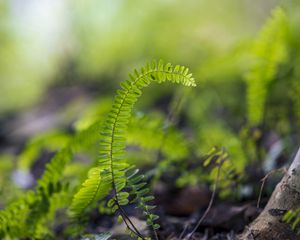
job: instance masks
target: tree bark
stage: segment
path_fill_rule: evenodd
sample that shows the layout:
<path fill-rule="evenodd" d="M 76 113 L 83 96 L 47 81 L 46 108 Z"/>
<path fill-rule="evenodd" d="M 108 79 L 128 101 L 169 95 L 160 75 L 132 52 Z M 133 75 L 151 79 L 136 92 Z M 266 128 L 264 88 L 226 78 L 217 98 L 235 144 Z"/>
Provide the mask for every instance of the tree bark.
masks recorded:
<path fill-rule="evenodd" d="M 240 240 L 299 240 L 300 236 L 295 233 L 291 228 L 291 225 L 286 223 L 281 220 L 283 216 L 288 210 L 293 209 L 300 207 L 300 147 L 298 152 L 291 165 L 287 173 L 276 187 L 272 194 L 270 199 L 266 206 L 258 218 L 251 223 L 238 238 Z"/>

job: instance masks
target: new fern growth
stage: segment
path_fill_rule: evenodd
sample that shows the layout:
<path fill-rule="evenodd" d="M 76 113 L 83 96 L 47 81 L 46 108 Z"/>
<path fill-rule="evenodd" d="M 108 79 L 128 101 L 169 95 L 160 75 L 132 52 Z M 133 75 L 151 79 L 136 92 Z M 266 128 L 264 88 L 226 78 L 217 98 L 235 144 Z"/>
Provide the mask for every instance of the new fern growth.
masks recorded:
<path fill-rule="evenodd" d="M 253 58 L 254 64 L 250 67 L 250 71 L 246 74 L 247 92 L 248 116 L 249 123 L 253 125 L 262 123 L 265 108 L 265 104 L 269 85 L 274 79 L 276 75 L 278 66 L 287 60 L 287 45 L 288 27 L 286 13 L 278 6 L 273 12 L 271 17 L 264 26 L 257 39 L 254 44 L 251 54 Z"/>
<path fill-rule="evenodd" d="M 299 227 L 300 221 L 300 208 L 296 208 L 298 209 L 292 209 L 286 212 L 283 218 L 283 222 L 284 221 L 290 224 L 292 229 L 296 231 L 298 235 L 299 233 L 300 235 L 300 225 Z"/>
<path fill-rule="evenodd" d="M 129 74 L 129 79 L 121 83 L 121 89 L 117 91 L 112 108 L 108 116 L 101 133 L 100 151 L 100 155 L 98 163 L 98 167 L 91 169 L 88 178 L 83 184 L 78 193 L 74 196 L 71 207 L 71 213 L 78 217 L 84 210 L 88 206 L 95 200 L 102 199 L 112 192 L 112 199 L 108 202 L 114 211 L 118 211 L 130 230 L 140 237 L 142 237 L 130 222 L 130 219 L 126 218 L 123 207 L 129 203 L 128 197 L 130 193 L 124 189 L 127 187 L 136 194 L 136 198 L 139 202 L 139 206 L 146 212 L 147 217 L 147 221 L 154 229 L 159 227 L 153 223 L 157 217 L 147 212 L 152 207 L 146 207 L 145 202 L 151 198 L 143 196 L 147 191 L 143 188 L 143 184 L 137 185 L 136 178 L 131 179 L 126 176 L 126 170 L 130 167 L 124 158 L 125 138 L 127 127 L 131 114 L 133 106 L 142 93 L 142 89 L 147 86 L 152 82 L 162 83 L 168 81 L 181 84 L 190 87 L 196 86 L 194 79 L 186 67 L 178 65 L 174 67 L 169 63 L 165 64 L 161 61 L 157 62 L 155 61 L 149 64 L 139 70 L 135 70 L 133 74 Z"/>
<path fill-rule="evenodd" d="M 44 219 L 49 213 L 53 196 L 67 190 L 67 189 L 59 187 L 61 180 L 62 180 L 65 167 L 69 164 L 75 154 L 79 152 L 83 149 L 90 148 L 93 142 L 98 138 L 98 134 L 100 122 L 96 122 L 87 129 L 77 133 L 68 144 L 57 153 L 46 166 L 44 174 L 38 181 L 35 191 L 29 191 L 22 197 L 8 205 L 5 209 L 0 211 L 0 236 L 1 240 L 4 236 L 8 236 L 12 238 L 24 238 L 29 237 L 40 238 L 44 235 L 44 231 L 38 231 L 41 227 Z M 30 222 L 30 228 L 27 227 L 26 222 Z M 33 214 L 35 218 L 30 219 Z"/>
<path fill-rule="evenodd" d="M 67 202 L 53 201 L 55 196 L 61 196 L 67 194 L 72 194 L 73 189 L 59 187 L 68 182 L 63 182 L 64 170 L 76 153 L 89 149 L 95 142 L 100 140 L 100 155 L 97 167 L 92 168 L 89 172 L 87 180 L 83 184 L 80 190 L 73 198 L 70 210 L 73 216 L 78 216 L 82 214 L 85 208 L 96 200 L 100 199 L 104 200 L 105 197 L 112 196 L 108 203 L 113 211 L 118 211 L 130 230 L 139 237 L 144 238 L 131 222 L 124 211 L 123 206 L 134 202 L 141 209 L 147 218 L 147 222 L 154 230 L 158 228 L 158 224 L 154 223 L 158 217 L 149 211 L 155 207 L 147 203 L 154 198 L 148 194 L 149 190 L 143 180 L 143 176 L 138 174 L 124 159 L 125 135 L 133 105 L 141 94 L 141 89 L 147 86 L 154 81 L 161 83 L 167 81 L 175 82 L 188 86 L 195 86 L 195 82 L 187 68 L 178 65 L 174 67 L 170 64 L 163 64 L 162 60 L 159 63 L 155 62 L 130 75 L 130 79 L 122 83 L 114 102 L 113 106 L 103 127 L 101 121 L 97 121 L 88 128 L 81 131 L 71 138 L 69 142 L 55 155 L 47 165 L 44 173 L 37 185 L 35 191 L 29 191 L 22 197 L 18 200 L 8 205 L 6 209 L 0 211 L 0 237 L 25 238 L 27 237 L 40 238 L 46 237 L 47 233 L 45 224 L 47 216 L 52 217 L 55 209 L 68 205 Z M 102 129 L 100 137 L 98 131 Z M 26 224 L 30 224 L 29 229 Z M 129 202 L 132 197 L 134 198 Z"/>

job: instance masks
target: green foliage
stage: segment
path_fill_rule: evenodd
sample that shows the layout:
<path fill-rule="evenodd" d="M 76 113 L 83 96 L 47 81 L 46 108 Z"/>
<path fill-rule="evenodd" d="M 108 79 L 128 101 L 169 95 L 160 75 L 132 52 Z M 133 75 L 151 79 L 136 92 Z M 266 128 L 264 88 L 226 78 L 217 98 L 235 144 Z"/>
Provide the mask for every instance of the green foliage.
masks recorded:
<path fill-rule="evenodd" d="M 241 182 L 244 170 L 247 165 L 247 156 L 243 149 L 242 143 L 239 138 L 238 134 L 230 130 L 228 126 L 224 126 L 220 121 L 216 121 L 205 124 L 201 124 L 197 133 L 195 146 L 191 149 L 195 150 L 193 158 L 185 161 L 177 167 L 179 177 L 176 182 L 178 187 L 183 187 L 189 185 L 197 185 L 206 182 L 214 183 L 218 169 L 216 168 L 217 164 L 204 164 L 208 159 L 212 160 L 213 156 L 218 160 L 217 156 L 221 156 L 219 148 L 223 148 L 227 154 L 226 158 L 229 159 L 223 163 L 220 173 L 219 189 L 221 197 L 229 197 L 233 198 L 236 196 L 232 191 L 238 191 L 238 187 Z M 211 146 L 216 146 L 212 150 Z"/>
<path fill-rule="evenodd" d="M 59 208 L 65 207 L 70 200 L 70 195 L 67 190 L 69 185 L 63 185 L 59 183 L 56 186 L 49 185 L 49 193 L 46 193 L 43 188 L 39 188 L 36 193 L 29 191 L 22 197 L 12 203 L 4 210 L 0 211 L 0 234 L 1 240 L 5 236 L 9 237 L 13 239 L 18 238 L 25 238 L 29 237 L 32 239 L 38 239 L 53 235 L 47 224 L 48 220 L 52 221 L 55 213 Z"/>
<path fill-rule="evenodd" d="M 285 12 L 280 8 L 276 8 L 273 12 L 272 17 L 266 23 L 261 31 L 259 36 L 255 42 L 252 51 L 251 49 L 252 63 L 250 66 L 250 70 L 246 76 L 247 90 L 248 120 L 250 124 L 255 125 L 262 122 L 264 113 L 268 87 L 276 76 L 278 66 L 286 61 L 288 56 L 287 50 L 288 28 L 287 18 Z"/>
<path fill-rule="evenodd" d="M 155 157 L 149 153 L 154 152 L 157 156 L 157 152 L 160 151 L 166 159 L 178 160 L 183 159 L 188 156 L 188 143 L 184 135 L 173 126 L 168 126 L 164 117 L 157 114 L 147 115 L 139 114 L 132 117 L 129 123 L 128 130 L 126 136 L 126 141 L 128 145 L 136 146 L 140 147 L 144 151 L 146 151 L 148 156 L 151 156 L 150 162 L 151 161 L 155 160 L 156 155 Z M 147 160 L 147 156 L 141 156 L 135 151 L 133 158 L 137 160 L 133 160 L 136 165 L 142 164 L 137 159 L 143 157 L 143 159 Z M 131 152 L 130 157 L 133 155 Z M 141 128 L 143 131 L 141 132 Z"/>
<path fill-rule="evenodd" d="M 84 108 L 82 113 L 80 113 L 80 118 L 75 122 L 74 126 L 77 131 L 81 131 L 86 129 L 92 125 L 97 122 L 104 121 L 106 116 L 110 110 L 111 109 L 112 101 L 111 97 L 102 97 L 99 99 L 97 99 L 89 103 L 87 107 Z"/>
<path fill-rule="evenodd" d="M 77 133 L 51 160 L 51 162 L 47 164 L 44 174 L 38 181 L 35 192 L 31 191 L 27 192 L 23 197 L 16 201 L 11 203 L 8 207 L 0 212 L 0 217 L 1 221 L 0 228 L 0 236 L 8 235 L 14 237 L 23 237 L 32 236 L 39 238 L 44 235 L 45 229 L 45 225 L 43 228 L 43 224 L 50 215 L 52 215 L 50 209 L 57 210 L 54 206 L 58 202 L 60 207 L 66 207 L 66 202 L 62 201 L 55 201 L 54 195 L 60 194 L 65 195 L 66 190 L 69 197 L 71 194 L 67 186 L 63 183 L 61 181 L 66 165 L 70 162 L 75 154 L 87 148 L 90 148 L 98 138 L 99 127 L 99 123 L 95 123 L 87 129 Z M 28 220 L 30 223 L 30 227 L 27 226 Z"/>
<path fill-rule="evenodd" d="M 234 198 L 239 195 L 236 194 L 243 174 L 236 166 L 235 161 L 239 159 L 235 159 L 228 153 L 231 152 L 224 147 L 214 147 L 204 155 L 191 161 L 185 162 L 183 166 L 177 166 L 177 170 L 179 176 L 176 182 L 176 185 L 181 188 L 188 185 L 196 185 L 200 184 L 204 182 L 214 183 L 217 177 L 219 171 L 219 177 L 218 175 L 219 183 L 218 190 L 221 198 Z M 220 166 L 220 172 L 218 169 Z"/>
<path fill-rule="evenodd" d="M 200 156 L 204 152 L 208 152 L 213 145 L 217 146 L 221 146 L 225 148 L 229 154 L 232 161 L 231 165 L 238 171 L 241 172 L 243 171 L 247 163 L 246 156 L 242 146 L 242 143 L 239 138 L 238 134 L 230 130 L 229 126 L 224 125 L 220 122 L 217 122 L 213 124 L 212 123 L 207 126 L 200 126 L 198 133 L 198 139 L 199 145 L 197 148 L 197 155 Z"/>
<path fill-rule="evenodd" d="M 300 208 L 296 208 L 298 209 L 293 209 L 286 212 L 283 218 L 283 222 L 284 221 L 290 224 L 293 230 L 294 230 L 298 233 L 296 234 L 300 234 L 300 230 L 299 226 L 300 220 Z"/>
<path fill-rule="evenodd" d="M 29 206 L 33 203 L 35 199 L 34 194 L 33 192 L 27 192 L 26 196 L 20 198 L 11 204 L 4 210 L 3 209 L 0 213 L 0 237 L 3 238 L 6 236 L 15 237 L 21 237 L 25 235 L 27 234 L 23 232 L 26 228 L 25 224 L 27 216 L 30 212 Z"/>
<path fill-rule="evenodd" d="M 8 154 L 4 154 L 0 155 L 0 194 L 1 197 L 0 201 L 0 205 L 4 206 L 8 203 L 14 199 L 17 199 L 22 193 L 22 192 L 16 185 L 12 180 L 11 175 L 13 174 L 14 164 L 14 160 L 12 156 Z"/>
<path fill-rule="evenodd" d="M 149 188 L 143 188 L 148 184 L 145 182 L 143 182 L 144 175 L 139 175 L 138 173 L 138 169 L 131 171 L 129 171 L 127 178 L 127 186 L 130 190 L 130 196 L 131 196 L 135 197 L 131 201 L 131 203 L 137 203 L 138 208 L 143 209 L 143 213 L 146 217 L 147 221 L 147 225 L 151 227 L 154 231 L 160 227 L 159 224 L 155 223 L 155 222 L 159 217 L 156 215 L 151 213 L 151 210 L 156 207 L 148 204 L 148 202 L 153 200 L 154 196 L 148 195 L 150 190 Z"/>
<path fill-rule="evenodd" d="M 61 147 L 66 145 L 70 138 L 68 134 L 60 132 L 54 132 L 48 132 L 32 137 L 25 148 L 19 156 L 19 158 L 17 162 L 18 166 L 19 169 L 27 171 L 30 169 L 33 163 L 37 158 L 42 150 L 56 151 L 61 148 Z"/>
<path fill-rule="evenodd" d="M 72 202 L 71 209 L 72 214 L 78 215 L 95 199 L 100 199 L 107 196 L 111 189 L 115 193 L 108 203 L 113 211 L 129 203 L 128 197 L 129 193 L 123 190 L 125 187 L 136 195 L 134 202 L 144 211 L 147 218 L 147 222 L 154 230 L 159 226 L 153 222 L 158 218 L 149 212 L 153 207 L 147 204 L 153 197 L 145 195 L 148 191 L 147 188 L 141 188 L 146 184 L 138 181 L 142 179 L 135 177 L 127 183 L 125 171 L 129 166 L 121 155 L 124 153 L 125 141 L 125 131 L 131 115 L 131 110 L 134 103 L 141 94 L 141 89 L 147 86 L 153 81 L 162 82 L 169 81 L 179 83 L 188 86 L 195 86 L 194 80 L 188 72 L 187 68 L 178 65 L 174 67 L 170 64 L 164 64 L 160 61 L 159 63 L 154 62 L 148 65 L 139 72 L 135 70 L 134 75 L 130 75 L 130 79 L 121 84 L 122 89 L 118 91 L 113 107 L 101 132 L 100 157 L 97 167 L 93 167 L 89 172 L 87 179 L 80 190 L 75 196 Z M 96 142 L 99 138 L 100 127 L 102 120 L 95 121 L 93 120 L 90 127 L 86 127 L 69 140 L 64 138 L 60 133 L 40 136 L 32 140 L 21 156 L 20 167 L 26 169 L 30 168 L 32 162 L 37 157 L 39 152 L 43 147 L 47 147 L 53 150 L 56 148 L 61 148 L 51 161 L 46 167 L 44 174 L 39 180 L 35 191 L 27 192 L 24 197 L 11 204 L 4 210 L 0 211 L 1 226 L 0 230 L 1 236 L 22 237 L 30 236 L 37 238 L 52 234 L 47 230 L 46 222 L 54 217 L 54 212 L 59 208 L 67 206 L 68 197 L 64 198 L 67 201 L 60 201 L 54 200 L 60 197 L 70 195 L 70 190 L 61 180 L 64 174 L 64 170 L 76 153 L 88 148 Z M 60 144 L 52 147 L 49 143 L 61 138 Z M 66 147 L 61 147 L 65 143 Z M 30 223 L 30 227 L 25 227 Z M 168 147 L 171 143 L 166 144 Z M 25 224 L 18 224 L 20 222 Z"/>
<path fill-rule="evenodd" d="M 126 215 L 127 205 L 135 206 L 143 213 L 149 227 L 155 231 L 158 227 L 151 190 L 156 182 L 172 179 L 171 186 L 181 188 L 190 185 L 211 184 L 219 174 L 218 196 L 229 198 L 235 197 L 235 191 L 239 194 L 241 179 L 252 178 L 245 169 L 256 169 L 261 163 L 248 160 L 263 160 L 273 153 L 274 141 L 283 142 L 282 161 L 299 140 L 300 119 L 299 48 L 299 24 L 292 17 L 298 16 L 298 10 L 276 7 L 253 43 L 249 39 L 269 13 L 269 4 L 263 4 L 265 9 L 257 19 L 253 19 L 254 8 L 247 6 L 247 15 L 240 9 L 240 2 L 228 0 L 221 11 L 212 11 L 221 4 L 216 1 L 205 5 L 202 1 L 148 2 L 126 1 L 113 4 L 108 1 L 91 0 L 87 4 L 77 0 L 70 14 L 75 31 L 70 36 L 75 36 L 76 53 L 71 47 L 64 56 L 60 77 L 65 80 L 53 88 L 64 86 L 72 79 L 72 84 L 79 84 L 80 90 L 74 96 L 81 102 L 82 91 L 84 99 L 79 119 L 69 119 L 70 109 L 63 108 L 59 115 L 66 122 L 75 120 L 71 127 L 75 134 L 56 130 L 31 137 L 17 157 L 5 153 L 0 155 L 0 207 L 5 209 L 0 211 L 0 238 L 15 239 L 25 238 L 38 239 L 55 238 L 54 228 L 61 223 L 67 225 L 62 234 L 81 235 L 85 227 L 85 222 L 92 210 L 98 209 L 101 214 L 117 214 L 131 232 L 132 237 L 143 238 Z M 0 59 L 0 74 L 4 80 L 0 90 L 4 100 L 0 104 L 0 112 L 22 107 L 37 99 L 46 86 L 42 81 L 48 82 L 53 72 L 52 59 L 48 69 L 43 63 L 38 69 L 31 59 L 40 59 L 40 51 L 22 50 L 21 42 L 30 42 L 26 36 L 17 41 L 16 36 L 9 31 L 10 26 L 4 21 L 0 30 L 2 34 L 0 52 L 4 57 Z M 198 75 L 200 86 L 195 92 L 183 87 L 185 101 L 184 108 L 180 97 L 168 86 L 158 86 L 148 87 L 151 82 L 174 82 L 189 86 L 195 86 L 194 80 L 185 67 L 155 62 L 131 74 L 121 87 L 113 103 L 110 91 L 121 75 L 139 59 L 143 61 L 145 53 L 155 57 L 162 56 L 191 65 Z M 34 163 L 41 163 L 43 150 L 56 155 L 46 165 L 44 173 L 35 186 L 27 192 L 19 188 L 12 178 L 16 169 L 29 172 L 33 169 Z M 284 219 L 294 226 L 298 225 L 299 210 L 291 210 Z M 138 107 L 142 113 L 132 113 L 134 104 L 142 94 L 142 88 L 146 95 Z M 1 3 L 2 16 L 9 15 L 9 3 Z M 88 239 L 108 238 L 110 234 L 83 236 Z M 53 58 L 52 54 L 42 54 L 43 59 Z M 106 14 L 99 14 L 98 8 L 107 9 Z M 147 169 L 142 175 L 136 168 Z M 100 99 L 93 99 L 93 94 L 100 94 Z M 140 14 L 142 8 L 147 9 L 147 14 Z M 168 110 L 165 102 L 171 102 Z M 224 22 L 231 23 L 229 29 Z M 292 23 L 295 29 L 291 35 Z M 212 146 L 218 147 L 209 152 Z M 18 72 L 13 70 L 19 65 Z M 39 54 L 30 56 L 30 52 Z M 62 222 L 61 215 L 67 222 Z M 87 97 L 86 92 L 93 93 Z"/>
<path fill-rule="evenodd" d="M 176 65 L 174 68 L 170 63 L 165 64 L 161 61 L 155 62 L 148 64 L 139 71 L 135 70 L 134 73 L 129 75 L 130 78 L 121 84 L 121 88 L 116 96 L 111 110 L 101 132 L 100 153 L 100 157 L 98 163 L 98 167 L 94 168 L 80 190 L 74 197 L 71 207 L 71 212 L 75 215 L 80 215 L 86 207 L 93 201 L 106 197 L 113 190 L 113 196 L 108 202 L 108 206 L 112 208 L 113 212 L 119 210 L 123 213 L 122 206 L 129 204 L 128 198 L 129 193 L 123 190 L 127 184 L 127 179 L 125 173 L 129 165 L 124 158 L 124 153 L 127 126 L 130 118 L 133 106 L 142 93 L 141 89 L 148 86 L 153 81 L 160 83 L 167 81 L 178 83 L 188 86 L 196 86 L 191 74 L 188 73 L 188 69 L 182 66 Z M 146 198 L 142 196 L 146 193 L 144 189 L 139 189 L 138 199 L 144 199 Z M 148 213 L 148 221 L 151 225 L 156 217 Z M 146 203 L 140 200 L 140 205 L 143 209 Z M 130 188 L 137 188 L 135 180 Z M 126 220 L 124 214 L 121 214 L 125 222 Z"/>

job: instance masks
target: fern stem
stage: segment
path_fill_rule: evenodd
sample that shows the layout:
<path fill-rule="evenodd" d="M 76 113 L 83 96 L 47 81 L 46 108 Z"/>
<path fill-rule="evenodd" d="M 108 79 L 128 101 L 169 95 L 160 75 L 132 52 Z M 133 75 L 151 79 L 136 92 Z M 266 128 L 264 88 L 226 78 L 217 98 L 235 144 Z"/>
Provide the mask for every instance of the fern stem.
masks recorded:
<path fill-rule="evenodd" d="M 205 212 L 200 219 L 194 228 L 191 233 L 190 233 L 183 239 L 188 240 L 189 240 L 196 231 L 200 225 L 206 217 L 210 210 L 214 201 L 216 194 L 218 186 L 220 175 L 222 164 L 222 163 L 218 165 L 217 175 L 215 181 L 213 190 L 211 198 L 208 206 Z M 224 162 L 225 158 L 223 161 Z"/>
<path fill-rule="evenodd" d="M 134 225 L 127 216 L 127 215 L 124 210 L 124 209 L 121 208 L 117 194 L 117 190 L 115 184 L 115 177 L 113 163 L 113 146 L 115 138 L 116 123 L 117 123 L 122 109 L 124 105 L 124 103 L 128 95 L 138 81 L 148 75 L 150 75 L 154 72 L 165 72 L 167 71 L 162 71 L 154 70 L 143 74 L 136 78 L 134 82 L 131 84 L 131 88 L 127 89 L 126 88 L 126 93 L 124 94 L 121 102 L 119 107 L 118 108 L 112 127 L 112 135 L 111 133 L 112 139 L 110 143 L 110 163 L 112 182 L 112 186 L 114 193 L 116 201 L 118 208 L 124 213 L 121 215 L 124 221 L 124 216 L 126 216 L 128 220 L 138 235 L 141 235 Z M 155 233 L 155 235 L 157 235 L 156 231 L 154 231 Z M 174 74 L 177 75 L 181 75 L 179 74 Z M 141 237 L 141 238 L 145 239 L 142 237 Z"/>
<path fill-rule="evenodd" d="M 154 233 L 155 240 L 159 240 L 159 238 L 156 230 L 153 226 L 152 228 Z"/>
<path fill-rule="evenodd" d="M 121 215 L 121 216 L 128 229 L 133 233 L 144 240 L 144 239 L 143 235 L 139 232 L 135 226 L 127 215 L 124 209 L 117 203 L 118 207 L 121 212 L 120 211 Z M 128 220 L 129 224 L 127 222 Z M 131 227 L 129 225 L 130 223 Z"/>
<path fill-rule="evenodd" d="M 101 156 L 98 161 L 99 166 L 90 172 L 88 179 L 84 183 L 78 194 L 74 196 L 73 207 L 75 213 L 79 213 L 97 197 L 102 198 L 112 192 L 113 196 L 108 203 L 110 207 L 114 206 L 113 211 L 119 210 L 120 215 L 130 231 L 139 237 L 145 239 L 135 226 L 126 213 L 122 206 L 127 205 L 129 201 L 128 198 L 129 193 L 123 190 L 128 182 L 125 173 L 129 166 L 123 157 L 125 145 L 125 136 L 128 125 L 129 118 L 132 113 L 132 108 L 142 93 L 142 89 L 154 81 L 161 83 L 168 80 L 174 83 L 181 83 L 186 86 L 196 86 L 194 79 L 191 74 L 188 74 L 188 68 L 178 65 L 174 67 L 169 63 L 165 65 L 161 60 L 157 63 L 155 60 L 151 65 L 147 64 L 146 68 L 141 68 L 141 71 L 135 70 L 133 74 L 128 76 L 131 78 L 123 82 L 115 98 L 112 109 L 109 114 L 101 134 L 100 149 Z M 148 221 L 152 223 L 158 216 L 148 213 L 149 217 Z M 159 227 L 158 224 L 151 226 L 154 230 Z M 157 233 L 154 231 L 155 238 L 158 240 Z M 99 171 L 100 177 L 96 175 Z M 85 197 L 88 193 L 88 199 Z M 143 195 L 146 189 L 144 189 Z"/>
<path fill-rule="evenodd" d="M 128 89 L 127 91 L 123 98 L 115 118 L 114 117 L 114 121 L 112 129 L 112 140 L 110 144 L 110 159 L 111 159 L 110 163 L 112 178 L 112 185 L 118 209 L 123 213 L 121 214 L 122 218 L 129 229 L 138 236 L 144 239 L 144 238 L 142 235 L 135 226 L 127 215 L 125 211 L 121 206 L 118 199 L 117 190 L 115 184 L 115 178 L 113 164 L 113 160 L 112 155 L 113 157 L 113 152 L 112 152 L 115 135 L 116 123 L 118 119 L 125 100 L 130 91 Z M 132 227 L 133 228 L 130 228 L 126 221 L 126 220 L 129 222 Z M 135 82 L 136 83 L 137 82 L 139 78 L 137 78 Z"/>
<path fill-rule="evenodd" d="M 274 174 L 276 172 L 281 172 L 287 174 L 287 170 L 284 166 L 283 168 L 275 169 L 266 174 L 261 180 L 261 185 L 258 198 L 257 203 L 257 208 L 260 208 L 260 203 L 262 195 L 263 189 L 265 185 L 265 183 L 269 177 L 270 176 Z"/>

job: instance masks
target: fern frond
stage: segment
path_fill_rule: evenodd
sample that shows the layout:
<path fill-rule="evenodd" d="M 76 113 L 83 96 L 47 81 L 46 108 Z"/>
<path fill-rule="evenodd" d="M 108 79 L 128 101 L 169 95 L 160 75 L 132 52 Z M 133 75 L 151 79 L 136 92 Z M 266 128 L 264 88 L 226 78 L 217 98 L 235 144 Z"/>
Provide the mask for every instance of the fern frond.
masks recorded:
<path fill-rule="evenodd" d="M 72 206 L 72 208 L 76 209 L 80 212 L 82 212 L 92 201 L 98 193 L 100 185 L 101 178 L 100 173 L 100 169 L 99 167 L 95 167 L 91 169 L 90 169 L 88 173 L 88 177 L 82 185 L 81 189 L 80 190 L 76 195 L 77 201 L 73 201 Z"/>
<path fill-rule="evenodd" d="M 56 151 L 60 149 L 67 144 L 71 137 L 67 134 L 62 132 L 50 131 L 52 132 L 48 132 L 41 134 L 39 134 L 30 139 L 25 148 L 19 156 L 17 161 L 18 167 L 20 170 L 27 171 L 31 168 L 33 162 L 36 160 L 40 153 L 42 149 L 46 149 L 52 151 Z"/>
<path fill-rule="evenodd" d="M 60 182 L 64 172 L 65 167 L 72 159 L 74 154 L 88 148 L 98 140 L 101 122 L 97 122 L 90 126 L 89 128 L 77 133 L 69 142 L 66 146 L 61 149 L 51 160 L 46 166 L 45 172 L 39 180 L 35 191 L 30 191 L 18 200 L 8 205 L 5 209 L 0 211 L 0 236 L 24 237 L 29 237 L 34 235 L 49 212 L 50 211 L 49 204 L 45 207 L 44 200 L 50 201 L 54 194 L 58 193 L 63 189 L 59 187 Z M 24 225 L 32 215 L 37 216 L 31 224 L 31 228 L 29 229 Z"/>
<path fill-rule="evenodd" d="M 29 205 L 30 211 L 27 217 L 26 222 L 27 230 L 26 228 L 27 235 L 32 237 L 34 236 L 38 239 L 43 238 L 47 235 L 51 235 L 51 231 L 47 224 L 48 221 L 53 219 L 55 215 L 57 209 L 67 207 L 67 202 L 68 198 L 66 197 L 68 194 L 68 184 L 66 183 L 62 184 L 60 181 L 56 184 L 49 184 L 47 193 L 44 188 L 38 189 L 38 193 L 35 197 L 35 201 Z"/>
<path fill-rule="evenodd" d="M 147 202 L 151 202 L 154 198 L 154 196 L 150 195 L 148 195 L 149 189 L 144 187 L 148 184 L 142 180 L 144 180 L 144 175 L 142 175 L 138 174 L 139 170 L 135 169 L 133 172 L 129 171 L 129 175 L 127 178 L 127 186 L 130 190 L 130 196 L 134 197 L 131 203 L 136 203 L 138 208 L 142 210 L 146 218 L 146 222 L 148 226 L 150 226 L 153 230 L 154 231 L 160 227 L 159 224 L 155 223 L 155 222 L 159 217 L 150 211 L 156 207 L 153 205 L 151 205 Z"/>
<path fill-rule="evenodd" d="M 263 117 L 265 101 L 266 101 L 268 87 L 276 75 L 278 66 L 286 61 L 287 57 L 287 36 L 288 32 L 287 23 L 287 19 L 284 11 L 279 7 L 273 11 L 272 16 L 266 23 L 253 46 L 252 55 L 254 63 L 250 68 L 250 70 L 246 76 L 247 90 L 248 117 L 249 123 L 253 125 L 261 123 Z"/>
<path fill-rule="evenodd" d="M 142 93 L 141 89 L 148 86 L 151 82 L 155 81 L 159 83 L 169 81 L 182 84 L 186 86 L 196 86 L 195 82 L 191 74 L 188 73 L 188 69 L 182 66 L 176 65 L 174 68 L 170 63 L 165 64 L 161 61 L 157 62 L 155 60 L 152 64 L 148 64 L 139 71 L 135 70 L 132 74 L 129 74 L 129 79 L 121 83 L 121 89 L 117 91 L 112 108 L 105 123 L 101 133 L 99 167 L 100 177 L 95 174 L 91 174 L 85 184 L 74 197 L 71 207 L 71 211 L 75 215 L 80 215 L 84 207 L 96 199 L 102 198 L 108 195 L 109 191 L 113 191 L 113 199 L 118 207 L 128 203 L 126 192 L 120 192 L 126 187 L 126 180 L 125 171 L 129 165 L 124 159 L 125 135 L 133 106 Z M 84 192 L 89 194 L 87 199 Z"/>
<path fill-rule="evenodd" d="M 143 149 L 141 150 L 157 151 L 161 151 L 164 156 L 169 159 L 175 160 L 184 159 L 188 154 L 188 144 L 183 134 L 174 127 L 165 128 L 165 122 L 162 116 L 153 115 L 149 116 L 138 114 L 140 115 L 133 116 L 130 121 L 126 138 L 126 144 L 137 146 Z M 143 131 L 141 132 L 141 128 Z M 152 140 L 155 139 L 155 141 Z"/>
<path fill-rule="evenodd" d="M 99 166 L 91 170 L 89 177 L 82 188 L 72 201 L 72 208 L 77 212 L 82 212 L 84 208 L 96 198 L 101 198 L 106 195 L 111 190 L 115 191 L 113 199 L 117 202 L 118 208 L 128 203 L 128 193 L 122 191 L 126 185 L 125 169 L 129 166 L 123 158 L 125 143 L 125 133 L 133 105 L 141 93 L 142 88 L 149 85 L 153 81 L 162 82 L 169 81 L 179 83 L 188 86 L 195 86 L 195 82 L 187 68 L 180 66 L 172 67 L 170 63 L 165 65 L 160 61 L 159 63 L 155 62 L 130 75 L 130 79 L 121 84 L 122 87 L 115 99 L 114 105 L 104 126 L 101 136 L 101 141 Z M 29 192 L 21 199 L 11 204 L 4 210 L 0 211 L 0 219 L 1 223 L 0 232 L 0 236 L 26 237 L 31 236 L 37 236 L 41 229 L 45 218 L 51 210 L 49 201 L 55 194 L 59 194 L 59 184 L 64 173 L 65 166 L 70 162 L 76 153 L 86 148 L 99 139 L 100 122 L 97 122 L 89 128 L 77 134 L 71 139 L 67 145 L 60 150 L 46 167 L 45 171 L 42 177 L 38 182 L 35 192 Z M 25 224 L 31 222 L 31 227 L 27 230 Z M 33 222 L 29 219 L 34 215 Z"/>
<path fill-rule="evenodd" d="M 296 233 L 299 234 L 300 234 L 300 208 L 296 208 L 298 209 L 292 209 L 286 212 L 284 216 L 283 217 L 283 221 L 290 224 L 292 229 L 298 232 Z"/>
<path fill-rule="evenodd" d="M 32 191 L 28 191 L 24 196 L 15 201 L 5 208 L 5 210 L 0 211 L 0 237 L 2 240 L 5 236 L 9 236 L 13 238 L 20 237 L 26 237 L 26 234 L 24 234 L 25 225 L 27 217 L 30 212 L 30 206 L 35 200 L 35 196 L 33 192 Z"/>

